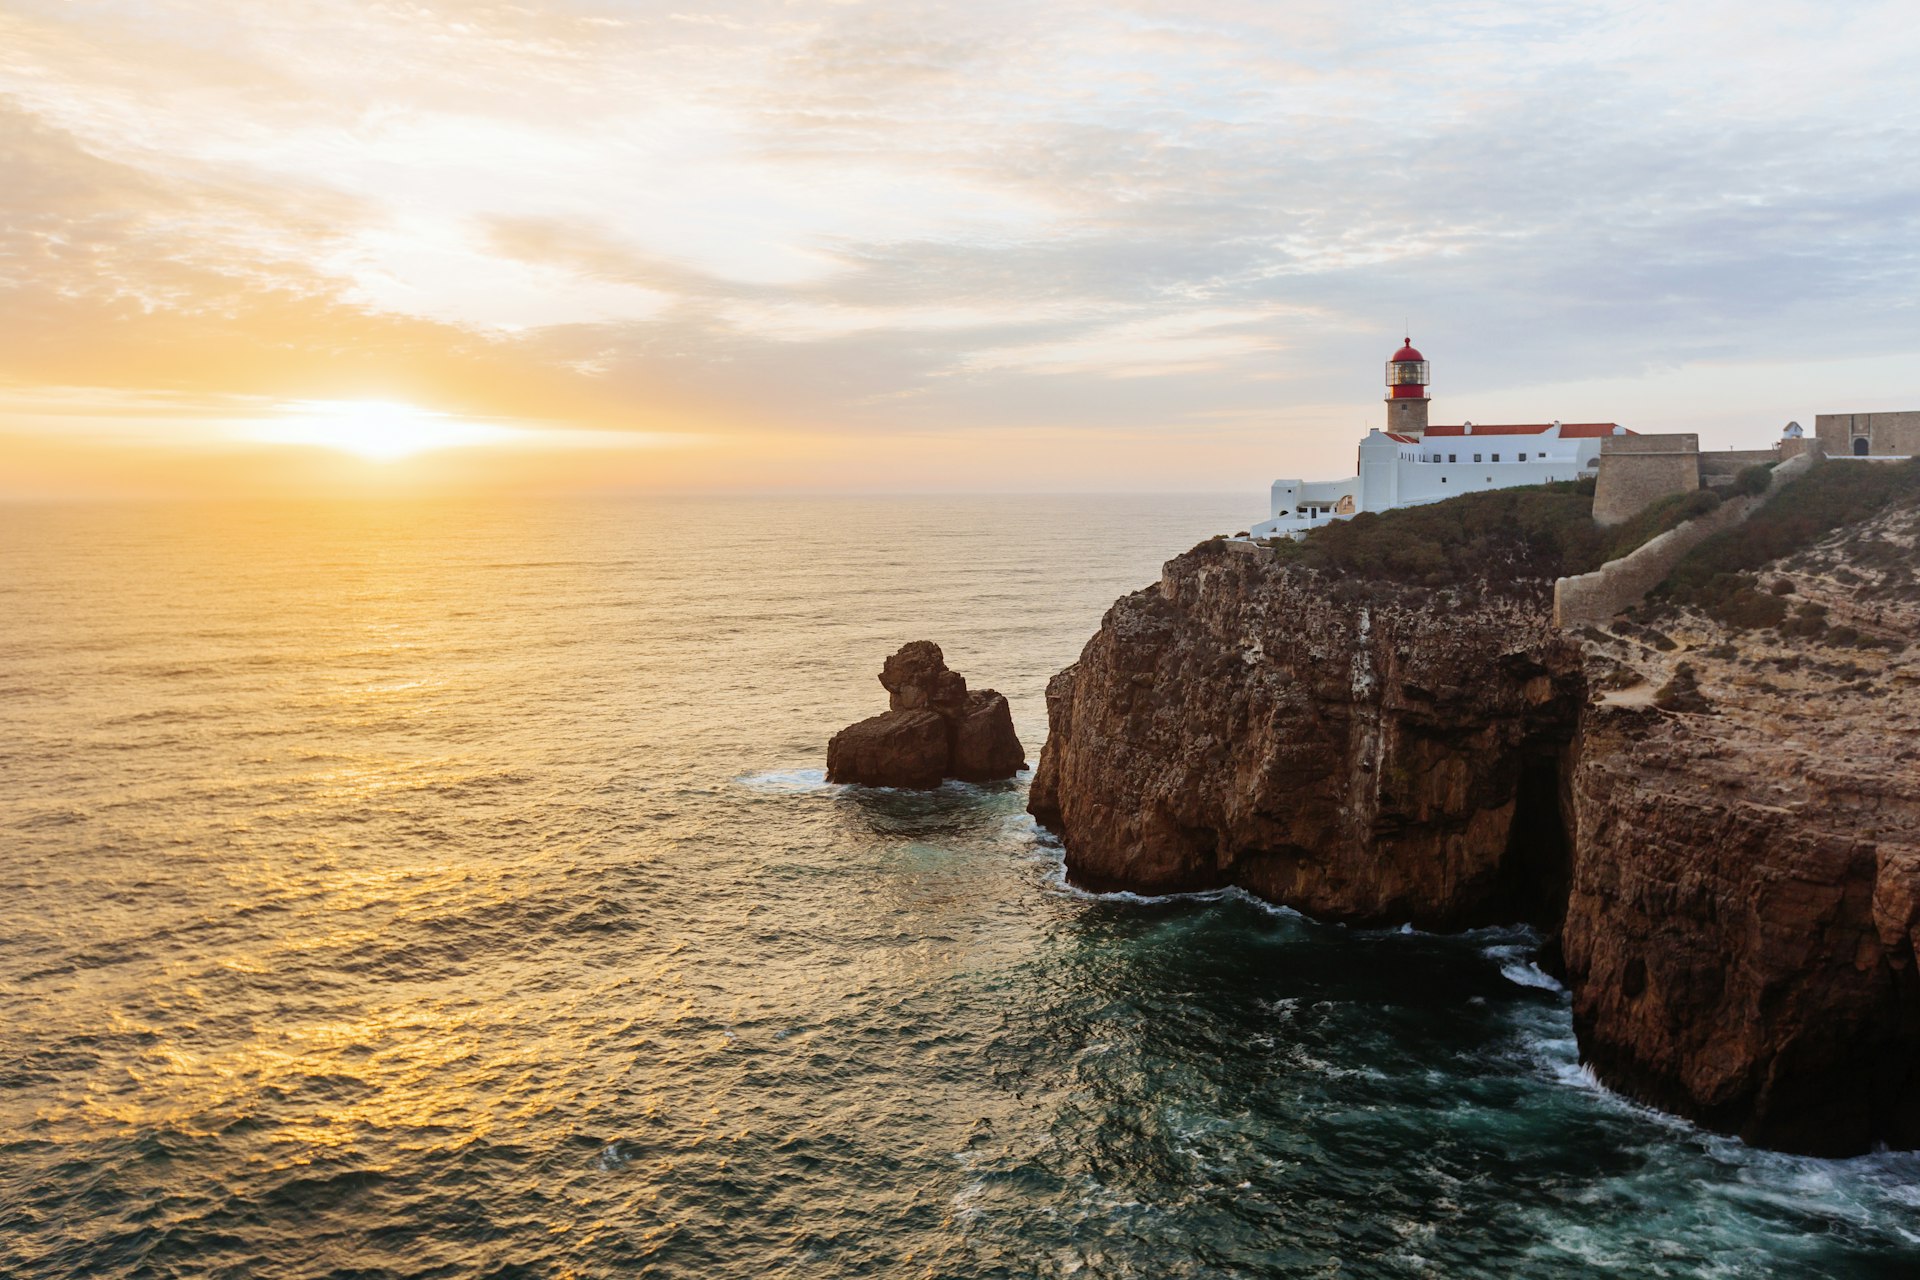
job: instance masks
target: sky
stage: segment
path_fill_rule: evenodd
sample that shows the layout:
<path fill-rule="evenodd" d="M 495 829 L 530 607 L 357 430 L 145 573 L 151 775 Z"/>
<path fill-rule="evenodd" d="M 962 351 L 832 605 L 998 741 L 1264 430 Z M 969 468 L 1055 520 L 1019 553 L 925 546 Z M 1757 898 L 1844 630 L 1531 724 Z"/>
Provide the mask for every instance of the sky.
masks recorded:
<path fill-rule="evenodd" d="M 1359 435 L 1382 422 L 1383 363 L 1407 332 L 1433 364 L 1434 421 L 1618 421 L 1638 431 L 1697 430 L 1708 447 L 1760 447 L 1816 413 L 1920 408 L 1920 32 L 1910 2 L 1429 3 L 728 0 L 719 3 L 0 0 L 0 497 L 539 489 L 949 491 L 1263 490 L 1272 477 L 1348 475 Z"/>

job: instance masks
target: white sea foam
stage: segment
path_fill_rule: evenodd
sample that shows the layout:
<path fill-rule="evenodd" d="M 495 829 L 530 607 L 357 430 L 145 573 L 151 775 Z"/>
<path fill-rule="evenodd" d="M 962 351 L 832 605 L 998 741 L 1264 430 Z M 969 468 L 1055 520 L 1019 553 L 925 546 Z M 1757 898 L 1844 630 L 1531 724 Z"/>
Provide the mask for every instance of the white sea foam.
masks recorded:
<path fill-rule="evenodd" d="M 1565 989 L 1560 982 L 1531 962 L 1509 962 L 1501 966 L 1502 975 L 1519 986 L 1559 992 Z"/>
<path fill-rule="evenodd" d="M 734 782 L 755 790 L 778 793 L 835 792 L 845 789 L 841 784 L 827 784 L 823 769 L 769 770 L 739 777 Z"/>
<path fill-rule="evenodd" d="M 1161 894 L 1143 894 L 1127 890 L 1097 892 L 1072 884 L 1068 879 L 1064 860 L 1056 853 L 1044 858 L 1036 856 L 1033 860 L 1052 864 L 1045 878 L 1046 887 L 1062 895 L 1084 901 L 1141 905 L 1162 905 L 1179 902 L 1217 903 L 1230 901 L 1249 906 L 1276 918 L 1303 919 L 1303 914 L 1295 909 L 1266 901 L 1238 886 L 1227 886 L 1219 889 Z"/>

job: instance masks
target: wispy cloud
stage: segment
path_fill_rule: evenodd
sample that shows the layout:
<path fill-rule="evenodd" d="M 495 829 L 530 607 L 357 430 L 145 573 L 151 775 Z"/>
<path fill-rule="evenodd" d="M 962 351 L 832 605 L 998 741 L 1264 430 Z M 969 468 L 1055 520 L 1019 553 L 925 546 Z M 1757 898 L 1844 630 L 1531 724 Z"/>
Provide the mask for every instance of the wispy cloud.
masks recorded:
<path fill-rule="evenodd" d="M 1381 3 L 790 3 L 736 0 L 691 12 L 653 3 L 157 3 L 90 6 L 14 0 L 0 11 L 0 375 L 13 389 L 96 386 L 118 394 L 411 399 L 453 412 L 648 431 L 865 434 L 1007 428 L 1205 433 L 1267 413 L 1295 425 L 1370 399 L 1387 332 L 1407 316 L 1438 361 L 1443 395 L 1699 365 L 1681 404 L 1714 405 L 1716 363 L 1810 361 L 1910 352 L 1920 335 L 1920 100 L 1906 88 L 1920 38 L 1899 5 L 1700 1 L 1633 7 L 1456 0 L 1411 8 Z"/>

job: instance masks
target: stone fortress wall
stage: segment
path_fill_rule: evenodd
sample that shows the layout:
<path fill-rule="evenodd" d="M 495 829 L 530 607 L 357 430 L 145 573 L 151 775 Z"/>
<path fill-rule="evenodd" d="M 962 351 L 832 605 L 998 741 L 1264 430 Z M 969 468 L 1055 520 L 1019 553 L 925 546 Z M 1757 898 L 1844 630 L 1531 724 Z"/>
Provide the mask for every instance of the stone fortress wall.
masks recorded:
<path fill-rule="evenodd" d="M 1699 461 L 1701 487 L 1716 488 L 1732 484 L 1740 473 L 1753 465 L 1773 463 L 1782 459 L 1784 451 L 1774 448 L 1755 450 L 1726 450 L 1718 452 L 1702 452 Z"/>
<path fill-rule="evenodd" d="M 1829 456 L 1920 456 L 1920 410 L 1909 411 L 1847 414 L 1820 414 L 1815 419 L 1815 438 Z"/>
<path fill-rule="evenodd" d="M 1768 490 L 1754 497 L 1733 497 L 1711 511 L 1658 536 L 1630 554 L 1589 573 L 1555 581 L 1553 615 L 1555 625 L 1564 628 L 1604 624 L 1622 610 L 1637 603 L 1671 573 L 1688 552 L 1713 535 L 1740 524 L 1771 499 L 1784 485 L 1822 460 L 1818 450 L 1803 452 L 1774 468 Z M 1772 457 L 1771 451 L 1764 451 L 1763 461 Z"/>
<path fill-rule="evenodd" d="M 1605 527 L 1621 523 L 1660 498 L 1703 488 L 1720 488 L 1731 485 L 1742 471 L 1756 464 L 1770 464 L 1803 450 L 1786 451 L 1782 446 L 1756 450 L 1700 451 L 1696 433 L 1610 437 L 1602 442 L 1595 493 L 1594 518 Z"/>
<path fill-rule="evenodd" d="M 1683 434 L 1611 436 L 1602 441 L 1593 511 L 1594 519 L 1603 525 L 1619 524 L 1659 498 L 1675 493 L 1689 492 L 1701 487 L 1698 434 Z"/>

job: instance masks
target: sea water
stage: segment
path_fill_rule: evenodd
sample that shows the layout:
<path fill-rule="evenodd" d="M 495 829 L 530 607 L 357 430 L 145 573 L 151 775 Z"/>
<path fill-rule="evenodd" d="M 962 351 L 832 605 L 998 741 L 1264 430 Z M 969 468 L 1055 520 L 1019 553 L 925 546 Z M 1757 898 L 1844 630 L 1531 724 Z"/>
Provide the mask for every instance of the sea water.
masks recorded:
<path fill-rule="evenodd" d="M 36 1277 L 818 1276 L 1905 1277 L 1920 1274 L 1920 1160 L 1900 1153 L 1826 1162 L 1757 1151 L 1623 1102 L 1579 1067 L 1565 993 L 1531 963 L 1532 938 L 1517 929 L 1445 936 L 1331 927 L 1232 893 L 1161 900 L 1080 894 L 1062 880 L 1059 847 L 1024 814 L 1024 781 L 913 793 L 825 786 L 820 767 L 832 731 L 883 706 L 878 663 L 902 641 L 932 637 L 972 683 L 1007 692 L 1031 759 L 1044 736 L 1044 681 L 1074 657 L 1114 595 L 1152 582 L 1162 559 L 1209 534 L 1243 528 L 1254 498 L 794 498 L 9 508 L 0 525 L 0 1274 Z"/>

